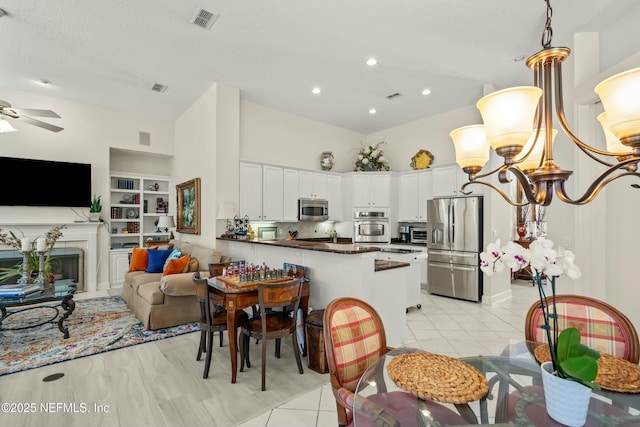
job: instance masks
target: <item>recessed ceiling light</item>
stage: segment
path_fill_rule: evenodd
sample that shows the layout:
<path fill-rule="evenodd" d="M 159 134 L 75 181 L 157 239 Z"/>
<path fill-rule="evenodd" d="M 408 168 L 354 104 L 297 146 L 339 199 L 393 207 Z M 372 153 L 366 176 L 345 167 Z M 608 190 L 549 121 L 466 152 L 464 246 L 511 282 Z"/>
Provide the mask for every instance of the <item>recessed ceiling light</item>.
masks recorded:
<path fill-rule="evenodd" d="M 315 87 L 312 89 L 312 93 L 317 95 L 321 93 L 321 89 L 319 87 Z"/>
<path fill-rule="evenodd" d="M 372 114 L 376 114 L 377 110 L 376 112 L 376 109 L 373 109 L 373 108 L 369 110 L 369 114 L 374 115 Z"/>
<path fill-rule="evenodd" d="M 375 66 L 377 63 L 377 59 L 375 58 L 369 58 L 366 62 L 367 65 L 370 66 Z"/>
<path fill-rule="evenodd" d="M 36 82 L 42 85 L 49 85 L 52 83 L 48 80 L 44 79 L 37 79 Z"/>
<path fill-rule="evenodd" d="M 428 95 L 431 94 L 431 90 L 426 88 L 421 92 L 423 96 L 424 95 Z"/>

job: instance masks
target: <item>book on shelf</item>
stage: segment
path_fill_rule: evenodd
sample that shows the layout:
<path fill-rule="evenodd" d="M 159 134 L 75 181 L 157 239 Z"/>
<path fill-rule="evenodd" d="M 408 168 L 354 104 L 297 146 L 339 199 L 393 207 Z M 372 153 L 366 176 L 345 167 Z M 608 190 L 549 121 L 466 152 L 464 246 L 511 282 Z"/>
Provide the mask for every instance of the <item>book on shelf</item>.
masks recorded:
<path fill-rule="evenodd" d="M 11 297 L 23 297 L 39 291 L 41 290 L 40 286 L 36 284 L 7 284 L 3 285 L 0 285 L 0 297 L 4 298 Z"/>

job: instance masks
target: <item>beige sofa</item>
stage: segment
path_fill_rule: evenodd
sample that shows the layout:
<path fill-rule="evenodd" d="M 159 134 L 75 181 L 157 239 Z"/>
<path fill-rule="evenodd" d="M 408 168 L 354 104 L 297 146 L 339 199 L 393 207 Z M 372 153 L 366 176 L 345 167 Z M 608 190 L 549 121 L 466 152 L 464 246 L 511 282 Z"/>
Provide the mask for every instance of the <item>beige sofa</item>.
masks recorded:
<path fill-rule="evenodd" d="M 202 276 L 208 276 L 208 264 L 223 262 L 227 259 L 217 250 L 177 240 L 171 240 L 169 244 L 170 248 L 179 248 L 183 254 L 188 254 L 192 257 L 188 272 L 167 275 L 163 277 L 161 273 L 149 273 L 142 271 L 126 272 L 122 295 L 128 306 L 147 329 L 154 330 L 199 321 L 200 317 L 200 308 L 196 295 L 196 289 L 192 277 L 194 271 L 201 271 Z"/>

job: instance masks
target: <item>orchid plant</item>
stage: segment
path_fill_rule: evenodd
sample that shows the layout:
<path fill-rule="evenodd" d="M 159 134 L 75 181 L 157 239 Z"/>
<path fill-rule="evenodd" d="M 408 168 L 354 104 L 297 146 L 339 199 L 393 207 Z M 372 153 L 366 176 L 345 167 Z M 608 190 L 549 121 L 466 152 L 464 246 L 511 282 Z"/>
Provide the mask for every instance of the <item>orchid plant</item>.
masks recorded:
<path fill-rule="evenodd" d="M 528 249 L 511 241 L 502 247 L 500 239 L 488 245 L 487 251 L 480 254 L 481 263 L 480 267 L 483 272 L 489 276 L 496 272 L 502 272 L 507 268 L 517 271 L 527 266 L 531 268 L 537 285 L 544 322 L 543 328 L 546 334 L 554 370 L 559 377 L 576 381 L 588 387 L 596 389 L 600 387 L 593 382 L 597 374 L 597 360 L 599 353 L 580 342 L 580 331 L 576 328 L 568 328 L 558 334 L 555 300 L 556 290 L 556 278 L 564 274 L 573 280 L 582 276 L 579 267 L 574 263 L 575 259 L 573 252 L 562 247 L 553 248 L 554 244 L 551 240 L 541 237 L 532 242 Z M 546 293 L 547 278 L 550 278 L 552 296 L 550 308 Z"/>

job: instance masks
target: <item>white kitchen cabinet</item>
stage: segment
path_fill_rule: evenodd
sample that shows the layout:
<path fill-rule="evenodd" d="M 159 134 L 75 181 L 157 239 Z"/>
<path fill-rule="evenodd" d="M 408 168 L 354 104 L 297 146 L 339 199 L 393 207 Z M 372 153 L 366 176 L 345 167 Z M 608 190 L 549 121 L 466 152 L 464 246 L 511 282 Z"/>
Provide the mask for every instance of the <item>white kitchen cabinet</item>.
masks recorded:
<path fill-rule="evenodd" d="M 248 216 L 250 220 L 255 221 L 262 220 L 262 196 L 263 184 L 262 165 L 253 163 L 240 162 L 240 193 L 239 197 L 240 211 L 240 217 Z"/>
<path fill-rule="evenodd" d="M 418 199 L 419 195 L 419 177 L 418 173 L 410 172 L 400 176 L 398 180 L 398 194 L 399 198 L 398 215 L 398 221 L 411 222 L 419 221 L 419 203 Z"/>
<path fill-rule="evenodd" d="M 299 170 L 299 196 L 302 198 L 326 199 L 327 189 L 326 191 L 327 179 L 327 174 L 324 173 Z"/>
<path fill-rule="evenodd" d="M 428 220 L 427 215 L 427 200 L 433 199 L 433 176 L 432 171 L 425 171 L 419 173 L 418 212 L 419 222 L 425 222 Z"/>
<path fill-rule="evenodd" d="M 391 178 L 389 174 L 382 174 L 363 172 L 365 173 L 353 175 L 353 208 L 388 208 L 390 203 L 390 186 Z"/>
<path fill-rule="evenodd" d="M 283 217 L 283 169 L 279 167 L 267 165 L 263 165 L 262 170 L 263 174 L 262 199 L 262 220 L 267 221 L 282 221 Z"/>
<path fill-rule="evenodd" d="M 326 189 L 329 211 L 329 219 L 333 221 L 342 221 L 343 219 L 342 187 L 342 177 L 339 175 L 327 174 Z"/>
<path fill-rule="evenodd" d="M 117 250 L 111 250 L 110 253 L 110 278 L 109 276 L 111 287 L 119 287 L 123 286 L 124 282 L 125 276 L 129 269 L 129 258 L 131 249 L 121 249 Z"/>
<path fill-rule="evenodd" d="M 298 219 L 299 180 L 299 170 L 294 169 L 283 168 L 283 221 L 297 221 Z"/>
<path fill-rule="evenodd" d="M 465 196 L 460 191 L 461 186 L 468 181 L 468 177 L 460 167 L 456 164 L 450 164 L 452 165 L 437 166 L 433 168 L 433 197 L 452 197 Z M 473 194 L 478 195 L 482 194 L 483 186 L 479 185 L 475 185 L 467 188 L 467 191 L 473 191 Z"/>

